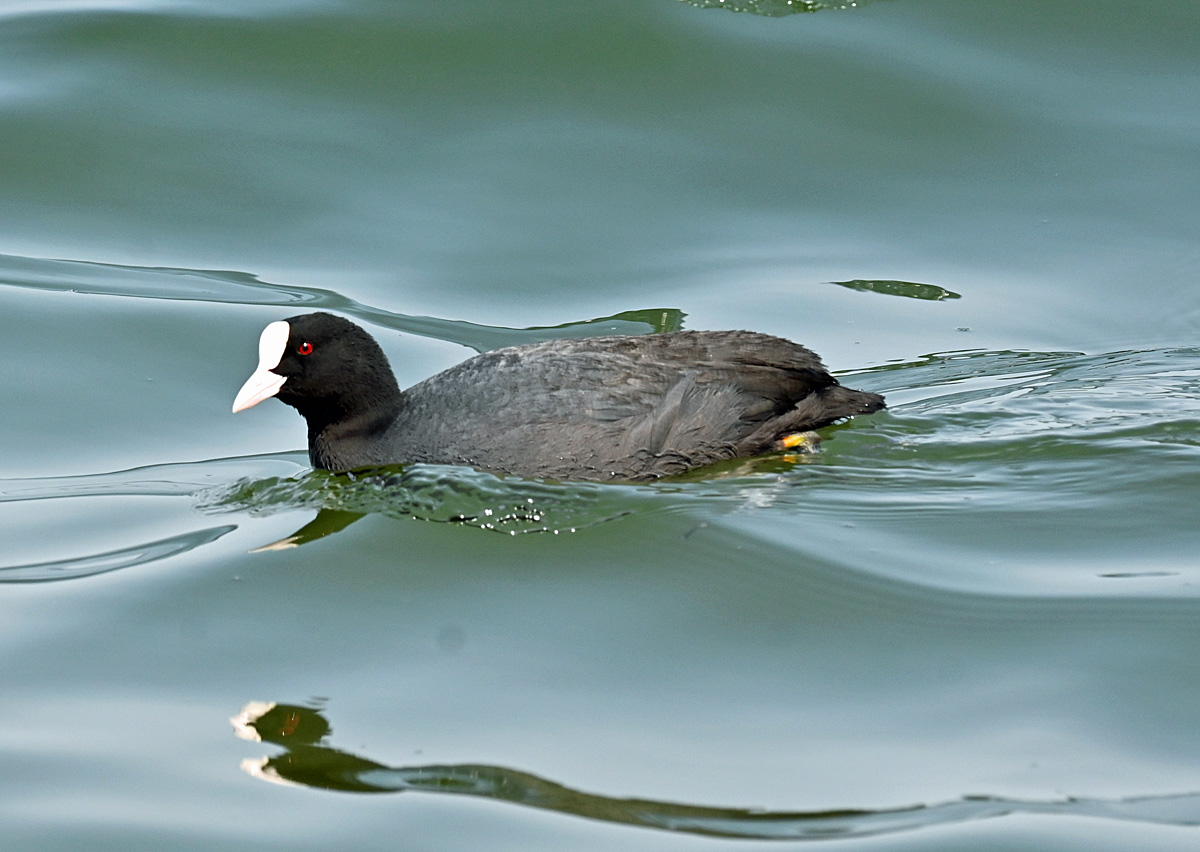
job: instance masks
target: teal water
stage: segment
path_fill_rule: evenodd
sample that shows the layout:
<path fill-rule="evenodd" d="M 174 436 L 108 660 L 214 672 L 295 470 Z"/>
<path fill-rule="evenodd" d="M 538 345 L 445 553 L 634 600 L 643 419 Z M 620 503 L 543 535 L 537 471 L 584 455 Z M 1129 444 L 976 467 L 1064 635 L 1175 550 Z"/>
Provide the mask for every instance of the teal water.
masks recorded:
<path fill-rule="evenodd" d="M 446 3 L 303 0 L 89 0 L 0 6 L 0 819 L 5 850 L 473 849 L 1193 850 L 1199 835 L 1200 490 L 1200 5 L 1184 0 L 1151 4 L 882 0 L 860 4 L 654 0 Z M 302 421 L 281 404 L 228 414 L 265 323 L 315 308 L 355 317 L 379 338 L 406 386 L 479 350 L 553 336 L 740 327 L 780 334 L 812 346 L 848 384 L 887 394 L 890 411 L 826 430 L 820 454 L 768 460 L 647 486 L 548 483 L 425 465 L 352 480 L 308 471 Z"/>

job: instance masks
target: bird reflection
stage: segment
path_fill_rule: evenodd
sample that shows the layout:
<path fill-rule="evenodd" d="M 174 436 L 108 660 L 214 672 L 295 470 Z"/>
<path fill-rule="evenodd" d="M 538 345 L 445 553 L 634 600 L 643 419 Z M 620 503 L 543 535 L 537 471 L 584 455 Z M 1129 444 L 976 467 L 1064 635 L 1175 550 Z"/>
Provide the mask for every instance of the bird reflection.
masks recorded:
<path fill-rule="evenodd" d="M 239 737 L 280 745 L 286 750 L 278 756 L 243 761 L 242 768 L 253 776 L 271 782 L 358 793 L 396 793 L 410 790 L 480 797 L 606 822 L 716 837 L 771 840 L 824 840 L 862 837 L 1015 813 L 1063 814 L 1182 826 L 1200 824 L 1200 793 L 1119 799 L 1066 799 L 1055 801 L 1025 801 L 988 797 L 970 797 L 951 802 L 876 810 L 799 811 L 781 812 L 702 806 L 652 800 L 610 797 L 582 792 L 523 771 L 498 766 L 467 764 L 392 767 L 323 745 L 332 728 L 320 710 L 297 705 L 251 702 L 231 720 Z"/>

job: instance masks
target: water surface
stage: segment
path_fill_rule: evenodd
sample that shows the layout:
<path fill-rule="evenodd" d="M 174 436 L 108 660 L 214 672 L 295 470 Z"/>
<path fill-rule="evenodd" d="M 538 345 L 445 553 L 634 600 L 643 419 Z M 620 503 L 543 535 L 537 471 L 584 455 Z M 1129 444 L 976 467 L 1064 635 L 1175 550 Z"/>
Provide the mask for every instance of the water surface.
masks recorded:
<path fill-rule="evenodd" d="M 11 849 L 613 849 L 1194 849 L 1197 839 L 1200 420 L 1199 6 L 1184 0 L 1151 4 L 884 0 L 855 4 L 647 0 L 489 3 L 98 0 L 7 4 L 0 17 L 0 558 L 0 817 Z M 886 394 L 889 411 L 826 430 L 819 454 L 758 461 L 646 486 L 535 482 L 447 467 L 409 466 L 351 478 L 308 470 L 302 421 L 281 404 L 228 414 L 266 322 L 317 308 L 353 317 L 376 334 L 406 386 L 481 350 L 554 336 L 751 327 L 811 345 L 848 384 Z"/>

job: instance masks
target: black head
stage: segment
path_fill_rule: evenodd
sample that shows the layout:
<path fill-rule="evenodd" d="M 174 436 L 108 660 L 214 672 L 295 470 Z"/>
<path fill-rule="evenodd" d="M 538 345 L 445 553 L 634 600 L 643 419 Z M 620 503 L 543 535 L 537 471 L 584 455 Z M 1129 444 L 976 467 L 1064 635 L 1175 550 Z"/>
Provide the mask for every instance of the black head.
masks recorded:
<path fill-rule="evenodd" d="M 312 313 L 269 324 L 260 338 L 258 368 L 242 388 L 234 404 L 234 412 L 248 408 L 272 396 L 297 409 L 308 421 L 311 429 L 363 414 L 393 412 L 400 393 L 386 356 L 373 338 L 359 326 L 343 318 L 326 313 Z"/>

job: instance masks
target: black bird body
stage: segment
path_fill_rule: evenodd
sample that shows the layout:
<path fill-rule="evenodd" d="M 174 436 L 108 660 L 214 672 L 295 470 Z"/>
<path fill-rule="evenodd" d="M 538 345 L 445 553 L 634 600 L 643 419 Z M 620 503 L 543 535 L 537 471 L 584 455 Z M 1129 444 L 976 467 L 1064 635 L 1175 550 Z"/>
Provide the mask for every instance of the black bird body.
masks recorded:
<path fill-rule="evenodd" d="M 469 465 L 484 470 L 550 479 L 649 480 L 734 457 L 755 455 L 784 447 L 789 436 L 885 407 L 881 395 L 841 387 L 810 350 L 781 338 L 745 331 L 690 331 L 654 335 L 568 339 L 504 348 L 479 355 L 400 392 L 383 352 L 367 333 L 349 321 L 327 314 L 311 314 L 287 319 L 287 343 L 269 378 L 285 377 L 275 396 L 298 409 L 309 423 L 309 454 L 314 467 L 337 470 L 410 462 Z"/>

